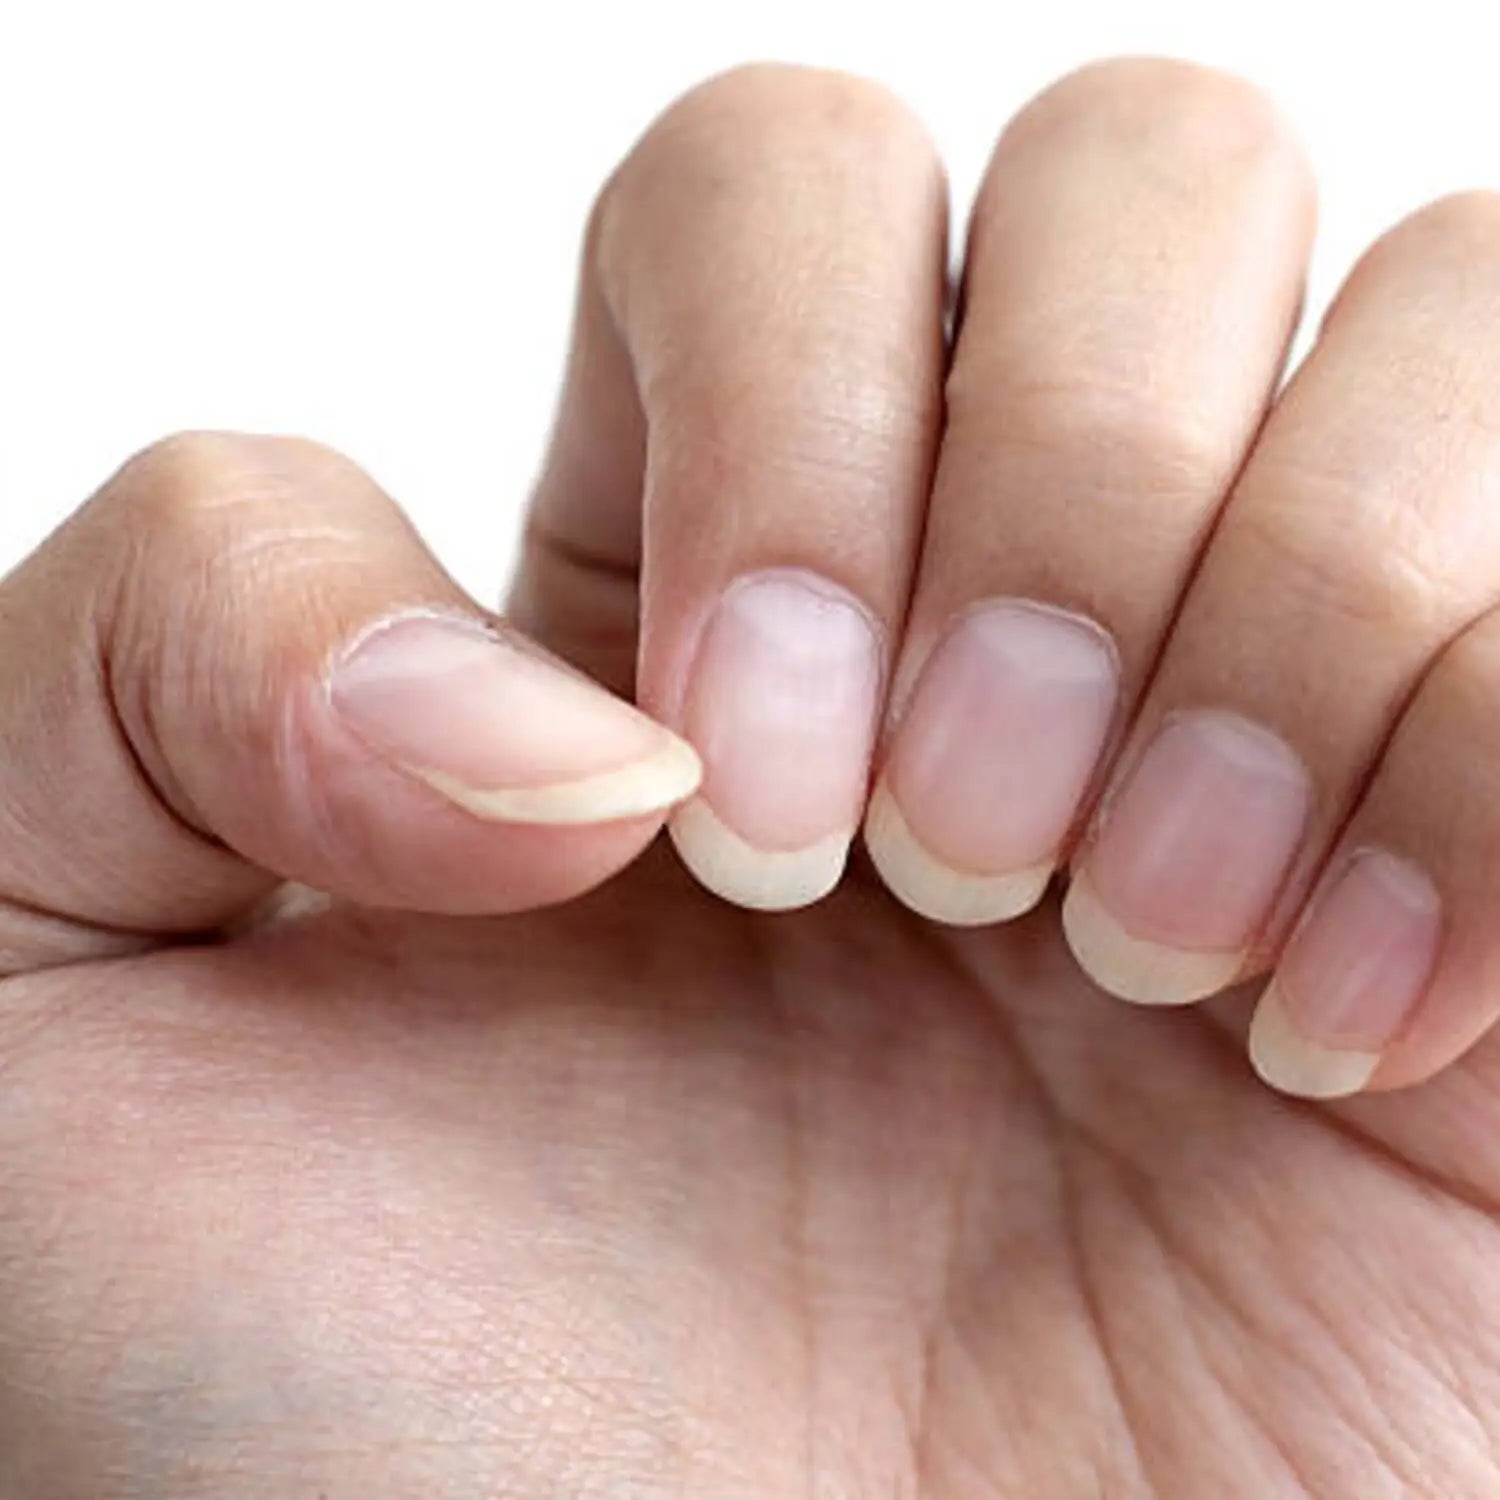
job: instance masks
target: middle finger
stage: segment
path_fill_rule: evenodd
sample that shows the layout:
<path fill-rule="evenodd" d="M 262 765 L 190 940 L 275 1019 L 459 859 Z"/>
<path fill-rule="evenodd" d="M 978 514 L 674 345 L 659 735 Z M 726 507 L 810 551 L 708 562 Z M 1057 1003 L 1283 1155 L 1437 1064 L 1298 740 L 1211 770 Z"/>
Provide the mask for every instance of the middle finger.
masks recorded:
<path fill-rule="evenodd" d="M 1022 112 L 1000 140 L 974 215 L 966 277 L 966 306 L 948 388 L 948 413 L 913 609 L 892 688 L 893 723 L 865 829 L 870 853 L 893 891 L 915 910 L 948 923 L 982 923 L 1015 916 L 1037 902 L 1066 849 L 1101 761 L 1150 671 L 1195 557 L 1261 419 L 1296 318 L 1313 220 L 1311 184 L 1299 150 L 1266 101 L 1246 84 L 1209 69 L 1164 61 L 1119 60 L 1089 67 L 1054 86 Z"/>

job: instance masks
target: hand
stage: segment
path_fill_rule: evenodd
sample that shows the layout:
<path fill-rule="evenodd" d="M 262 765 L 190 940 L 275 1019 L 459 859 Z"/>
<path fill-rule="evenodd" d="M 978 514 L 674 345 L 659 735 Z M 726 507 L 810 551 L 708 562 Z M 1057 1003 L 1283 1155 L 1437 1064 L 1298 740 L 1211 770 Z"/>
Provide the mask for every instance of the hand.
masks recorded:
<path fill-rule="evenodd" d="M 944 412 L 944 184 L 922 131 L 871 85 L 793 69 L 745 69 L 699 89 L 660 120 L 610 182 L 591 221 L 572 363 L 507 625 L 466 601 L 371 482 L 337 456 L 293 440 L 180 437 L 132 461 L 0 590 L 0 953 L 0 1493 L 15 1500 L 526 1496 L 1254 1497 L 1494 1496 L 1500 1397 L 1492 1284 L 1500 1248 L 1500 1052 L 1478 1039 L 1496 1012 L 1500 630 L 1487 613 L 1499 574 L 1500 203 L 1472 194 L 1431 206 L 1381 240 L 1352 275 L 1305 366 L 1265 417 L 1296 310 L 1312 218 L 1305 169 L 1283 126 L 1244 84 L 1175 63 L 1115 62 L 1072 75 L 1028 107 L 1003 136 L 976 210 Z M 1182 1001 L 1278 972 L 1256 1025 L 1256 1063 L 1283 1088 L 1353 1099 L 1294 1103 L 1253 1077 L 1242 1047 L 1257 984 L 1173 1013 L 1103 996 L 1066 950 L 1046 877 L 1069 860 L 1068 930 L 1089 972 L 1136 1001 Z M 652 839 L 664 820 L 702 880 L 744 905 L 810 903 L 837 881 L 876 754 L 870 848 L 905 909 L 862 863 L 805 912 L 753 915 L 701 891 Z M 639 697 L 683 742 L 541 650 Z"/>

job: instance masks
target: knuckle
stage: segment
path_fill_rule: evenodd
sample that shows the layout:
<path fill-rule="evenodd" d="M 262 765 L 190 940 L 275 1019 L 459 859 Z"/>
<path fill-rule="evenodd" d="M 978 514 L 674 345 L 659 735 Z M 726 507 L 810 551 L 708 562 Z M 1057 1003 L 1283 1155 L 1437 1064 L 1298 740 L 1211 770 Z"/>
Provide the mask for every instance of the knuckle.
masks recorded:
<path fill-rule="evenodd" d="M 1163 402 L 1141 393 L 1094 383 L 1011 385 L 987 378 L 980 362 L 957 361 L 947 383 L 948 431 L 957 442 L 988 452 L 1011 445 L 1031 452 L 1040 465 L 1076 475 L 1081 469 L 1107 476 L 1109 485 L 1156 498 L 1201 504 L 1219 495 L 1229 482 L 1238 454 L 1221 421 L 1183 401 Z"/>
<path fill-rule="evenodd" d="M 1046 136 L 1062 141 L 1098 140 L 1117 151 L 1122 144 L 1135 152 L 1211 160 L 1218 171 L 1233 167 L 1251 175 L 1267 167 L 1307 177 L 1301 145 L 1284 116 L 1266 93 L 1241 77 L 1209 66 L 1171 59 L 1120 56 L 1089 64 L 1061 78 L 1033 99 L 1014 120 L 1006 136 Z"/>
<path fill-rule="evenodd" d="M 740 475 L 744 484 L 763 485 L 772 480 L 815 495 L 832 487 L 847 498 L 861 493 L 873 498 L 889 490 L 893 475 L 906 474 L 913 452 L 920 452 L 930 413 L 902 400 L 899 392 L 872 390 L 858 403 L 841 401 L 813 389 L 804 402 L 784 390 L 761 395 L 708 393 L 689 413 L 673 413 L 666 403 L 655 438 L 657 473 L 688 490 L 699 487 L 711 492 L 723 486 L 727 476 Z"/>
<path fill-rule="evenodd" d="M 198 550 L 212 545 L 244 507 L 286 504 L 315 485 L 326 487 L 330 477 L 358 471 L 346 458 L 310 440 L 209 431 L 183 431 L 156 441 L 129 459 L 100 493 L 97 501 L 111 521 L 126 528 L 133 538 Z"/>
<path fill-rule="evenodd" d="M 853 74 L 790 64 L 762 63 L 742 65 L 703 82 L 670 106 L 647 134 L 646 141 L 680 137 L 698 147 L 712 147 L 720 133 L 740 133 L 800 139 L 815 147 L 819 140 L 852 136 L 865 143 L 900 145 L 914 140 L 927 141 L 926 131 L 912 111 L 885 85 Z"/>
<path fill-rule="evenodd" d="M 206 528 L 207 520 L 221 509 L 227 497 L 241 490 L 245 463 L 240 440 L 232 434 L 186 430 L 158 440 L 128 460 L 100 496 L 102 504 L 111 517 L 130 529 L 132 534 L 153 540 L 193 537 Z"/>
<path fill-rule="evenodd" d="M 1493 249 L 1500 240 L 1500 191 L 1488 189 L 1469 189 L 1448 194 L 1425 205 L 1400 222 L 1389 234 L 1390 238 L 1413 237 L 1446 243 L 1456 241 L 1467 249 L 1478 245 Z"/>
<path fill-rule="evenodd" d="M 1285 481 L 1284 502 L 1247 503 L 1232 519 L 1235 545 L 1247 544 L 1252 567 L 1293 610 L 1309 619 L 1348 623 L 1383 637 L 1436 639 L 1447 633 L 1471 591 L 1464 582 L 1461 560 L 1438 524 L 1401 498 L 1374 491 L 1362 495 L 1328 494 L 1329 480 L 1307 475 Z"/>
<path fill-rule="evenodd" d="M 1411 266 L 1447 261 L 1469 270 L 1493 261 L 1500 248 L 1500 191 L 1476 189 L 1449 194 L 1423 206 L 1381 234 L 1358 262 L 1339 296 L 1368 289 L 1370 283 L 1400 275 Z"/>
<path fill-rule="evenodd" d="M 941 172 L 934 142 L 917 116 L 884 85 L 857 76 L 795 65 L 762 63 L 741 66 L 699 84 L 661 113 L 599 190 L 590 218 L 590 243 L 607 252 L 619 220 L 630 233 L 645 215 L 672 218 L 674 207 L 695 214 L 737 181 L 821 173 L 830 166 L 874 178 L 891 172 L 930 175 Z"/>
<path fill-rule="evenodd" d="M 1359 258 L 1319 320 L 1320 337 L 1347 318 L 1381 314 L 1386 307 L 1401 303 L 1413 310 L 1425 307 L 1434 315 L 1437 337 L 1431 340 L 1433 348 L 1443 348 L 1442 330 L 1454 328 L 1457 320 L 1492 315 L 1500 297 L 1500 191 L 1476 189 L 1448 194 L 1423 206 L 1382 233 Z"/>

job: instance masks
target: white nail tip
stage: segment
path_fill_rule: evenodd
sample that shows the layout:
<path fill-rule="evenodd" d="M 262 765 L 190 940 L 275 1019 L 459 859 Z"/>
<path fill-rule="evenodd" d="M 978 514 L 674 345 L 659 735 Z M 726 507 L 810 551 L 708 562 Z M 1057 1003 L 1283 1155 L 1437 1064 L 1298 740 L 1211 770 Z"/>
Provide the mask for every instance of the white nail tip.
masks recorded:
<path fill-rule="evenodd" d="M 669 832 L 682 860 L 704 886 L 734 904 L 758 910 L 788 910 L 812 904 L 836 887 L 846 863 L 850 836 L 839 832 L 804 848 L 785 851 L 764 850 L 747 842 L 725 825 L 701 798 L 694 798 L 676 810 L 669 823 Z"/>
<path fill-rule="evenodd" d="M 1274 982 L 1264 993 L 1253 1016 L 1248 1043 L 1249 1056 L 1254 1069 L 1264 1082 L 1283 1093 L 1307 1099 L 1329 1099 L 1357 1093 L 1367 1085 L 1380 1060 L 1378 1053 L 1330 1048 L 1311 1042 L 1294 1028 Z"/>
<path fill-rule="evenodd" d="M 1244 964 L 1242 953 L 1211 953 L 1182 950 L 1132 937 L 1105 909 L 1085 876 L 1075 874 L 1062 906 L 1062 925 L 1070 947 L 1080 966 L 1098 986 L 1121 999 L 1144 1005 L 1167 1006 L 1186 1004 L 1203 999 L 1232 985 Z"/>
<path fill-rule="evenodd" d="M 915 837 L 892 796 L 882 782 L 872 796 L 865 826 L 865 843 L 873 863 L 892 893 L 913 911 L 933 921 L 958 926 L 975 926 L 1011 920 L 1033 908 L 1042 899 L 1053 871 L 1051 862 L 1004 874 L 989 876 L 965 873 L 938 860 Z"/>
<path fill-rule="evenodd" d="M 693 794 L 702 779 L 702 768 L 698 756 L 688 743 L 671 736 L 657 752 L 618 768 L 569 781 L 540 786 L 492 789 L 473 787 L 445 773 L 408 765 L 405 769 L 472 814 L 487 821 L 563 826 L 598 824 L 663 811 Z"/>

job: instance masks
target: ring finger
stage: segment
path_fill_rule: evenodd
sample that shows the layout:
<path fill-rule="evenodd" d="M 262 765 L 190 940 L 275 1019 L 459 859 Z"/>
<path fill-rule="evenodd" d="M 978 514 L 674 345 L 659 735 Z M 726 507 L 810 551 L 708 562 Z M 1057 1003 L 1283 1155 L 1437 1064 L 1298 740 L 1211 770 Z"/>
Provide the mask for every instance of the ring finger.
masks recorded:
<path fill-rule="evenodd" d="M 1382 238 L 1354 270 L 1334 304 L 1315 347 L 1271 414 L 1185 604 L 1070 888 L 1064 915 L 1073 949 L 1098 983 L 1126 998 L 1159 1004 L 1193 1000 L 1261 970 L 1278 949 L 1405 705 L 1444 645 L 1496 600 L 1500 518 L 1494 502 L 1500 447 L 1493 418 L 1500 382 L 1491 336 L 1500 290 L 1494 248 L 1500 212 L 1492 195 L 1472 194 L 1433 204 Z"/>

